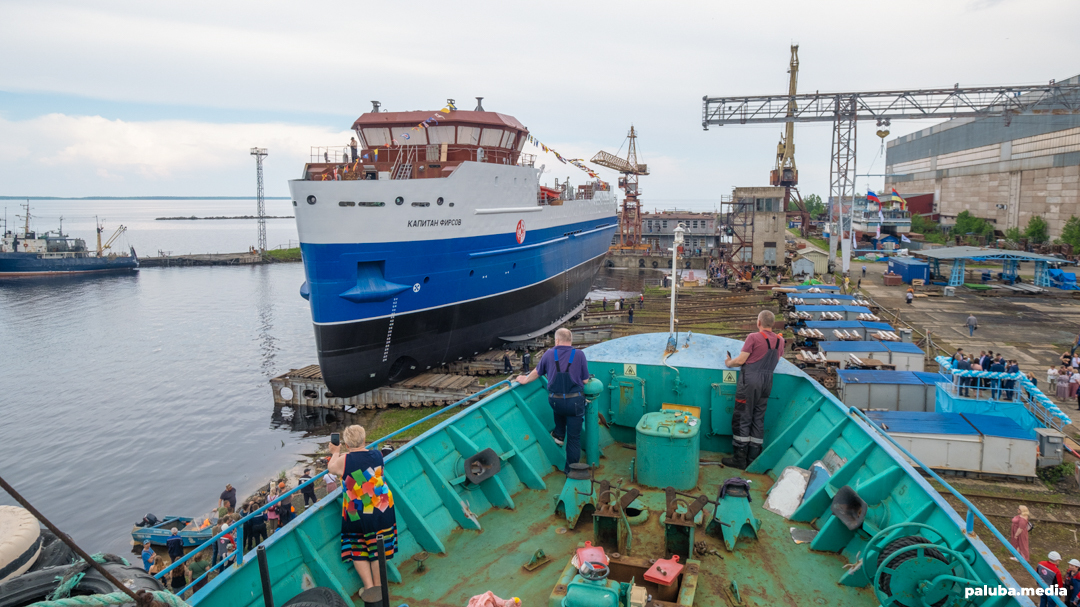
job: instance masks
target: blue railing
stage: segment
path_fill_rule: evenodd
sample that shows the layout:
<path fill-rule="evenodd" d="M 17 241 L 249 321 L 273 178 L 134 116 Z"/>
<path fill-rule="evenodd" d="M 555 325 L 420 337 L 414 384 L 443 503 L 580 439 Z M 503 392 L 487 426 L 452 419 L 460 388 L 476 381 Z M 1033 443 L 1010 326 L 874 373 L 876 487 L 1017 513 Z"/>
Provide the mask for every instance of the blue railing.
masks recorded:
<path fill-rule="evenodd" d="M 981 386 L 981 390 L 991 390 L 991 397 L 996 392 L 998 397 L 992 400 L 1017 400 L 1027 408 L 1043 426 L 1063 432 L 1065 427 L 1071 423 L 1071 418 L 1066 414 L 1041 391 L 1023 373 L 1009 373 L 954 369 L 951 357 L 939 356 L 934 359 L 941 369 L 946 369 L 953 377 L 953 390 L 961 389 L 968 390 L 975 389 L 978 398 L 980 388 L 976 383 L 960 387 L 956 382 L 961 378 L 980 379 L 990 379 L 992 383 L 990 387 Z M 1015 380 L 1023 390 L 1019 390 L 1015 384 L 1011 391 L 1016 393 L 1013 398 L 1007 399 L 1000 398 L 1003 391 L 1000 386 L 1002 380 Z"/>
<path fill-rule="evenodd" d="M 974 536 L 974 520 L 976 515 L 1000 543 L 1006 547 L 1013 556 L 1038 583 L 1040 587 L 1049 590 L 1048 586 L 1021 554 L 1016 549 L 976 507 L 941 477 L 893 439 L 888 433 L 865 415 L 862 411 L 855 407 L 849 407 L 849 411 L 859 417 L 926 473 L 943 486 L 967 508 L 965 531 L 968 536 Z M 1059 607 L 1066 607 L 1063 601 L 1056 595 L 1050 596 Z"/>
<path fill-rule="evenodd" d="M 236 530 L 235 550 L 221 556 L 221 561 L 207 569 L 208 570 L 175 594 L 181 595 L 205 579 L 215 570 L 222 569 L 232 560 L 235 567 L 241 567 L 243 560 L 243 523 L 261 514 L 302 489 L 311 485 L 327 473 L 323 471 L 255 511 L 248 514 L 214 536 L 158 573 L 153 576 L 159 580 L 176 568 L 183 564 L 231 531 Z M 511 385 L 511 380 L 503 380 L 401 428 L 369 444 L 368 447 L 374 447 L 416 426 L 452 410 L 465 403 L 497 388 Z"/>

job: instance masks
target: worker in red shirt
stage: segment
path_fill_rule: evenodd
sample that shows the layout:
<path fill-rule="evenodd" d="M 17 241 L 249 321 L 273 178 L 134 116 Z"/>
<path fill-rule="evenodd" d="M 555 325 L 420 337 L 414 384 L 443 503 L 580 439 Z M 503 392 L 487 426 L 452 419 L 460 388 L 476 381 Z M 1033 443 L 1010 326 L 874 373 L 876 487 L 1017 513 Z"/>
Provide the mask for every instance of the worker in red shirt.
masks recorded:
<path fill-rule="evenodd" d="M 784 339 L 773 332 L 774 315 L 771 311 L 763 310 L 758 314 L 757 323 L 758 331 L 747 336 L 740 354 L 733 359 L 729 352 L 725 363 L 728 368 L 742 367 L 738 378 L 732 422 L 732 433 L 733 457 L 722 459 L 723 465 L 743 470 L 763 451 L 764 419 L 767 402 L 771 392 L 774 371 L 784 350 Z"/>
<path fill-rule="evenodd" d="M 1058 565 L 1061 559 L 1060 553 L 1052 550 L 1048 555 L 1048 559 L 1038 563 L 1036 571 L 1040 577 L 1047 585 L 1052 590 L 1063 585 L 1063 577 Z M 1040 603 L 1040 607 L 1046 607 L 1052 603 L 1050 595 L 1044 594 L 1041 599 Z"/>

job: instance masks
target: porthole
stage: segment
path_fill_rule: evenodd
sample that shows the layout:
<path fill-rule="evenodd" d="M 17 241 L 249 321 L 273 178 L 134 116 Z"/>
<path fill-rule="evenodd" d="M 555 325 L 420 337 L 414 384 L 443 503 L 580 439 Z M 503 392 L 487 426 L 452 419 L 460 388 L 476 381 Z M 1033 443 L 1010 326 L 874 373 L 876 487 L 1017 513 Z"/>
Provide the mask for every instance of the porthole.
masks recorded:
<path fill-rule="evenodd" d="M 441 197 L 438 197 L 436 203 L 437 201 L 437 205 L 443 205 L 444 201 L 445 200 Z"/>
<path fill-rule="evenodd" d="M 395 198 L 395 204 L 401 206 L 404 202 L 404 198 L 400 196 L 399 196 Z"/>
<path fill-rule="evenodd" d="M 296 207 L 297 205 L 297 203 L 294 199 L 292 202 L 292 206 Z"/>
<path fill-rule="evenodd" d="M 313 195 L 309 195 L 306 200 L 309 205 L 314 205 L 317 201 L 316 197 Z"/>
<path fill-rule="evenodd" d="M 423 280 L 423 281 L 425 284 L 429 282 L 430 278 L 429 277 L 425 277 Z"/>
<path fill-rule="evenodd" d="M 448 206 L 450 207 L 454 207 L 456 203 L 450 202 Z"/>

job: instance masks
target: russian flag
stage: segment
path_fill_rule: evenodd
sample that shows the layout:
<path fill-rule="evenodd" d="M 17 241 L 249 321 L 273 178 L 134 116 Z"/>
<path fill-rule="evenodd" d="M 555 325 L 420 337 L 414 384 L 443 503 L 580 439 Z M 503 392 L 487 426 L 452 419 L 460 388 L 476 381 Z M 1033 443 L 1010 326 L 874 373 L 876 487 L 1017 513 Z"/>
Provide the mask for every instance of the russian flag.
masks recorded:
<path fill-rule="evenodd" d="M 870 191 L 868 191 L 866 197 L 868 201 L 876 202 L 879 206 L 880 205 L 880 201 L 878 197 L 874 192 Z"/>

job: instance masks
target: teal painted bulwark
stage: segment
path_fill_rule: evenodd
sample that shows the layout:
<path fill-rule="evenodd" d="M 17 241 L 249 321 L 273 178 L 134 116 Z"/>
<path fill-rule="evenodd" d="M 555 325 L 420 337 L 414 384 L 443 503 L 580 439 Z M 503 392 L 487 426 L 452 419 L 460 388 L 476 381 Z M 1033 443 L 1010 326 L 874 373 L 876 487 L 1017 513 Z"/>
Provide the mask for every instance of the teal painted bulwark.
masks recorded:
<path fill-rule="evenodd" d="M 1019 588 L 981 539 L 964 534 L 964 521 L 877 431 L 789 362 L 780 361 L 769 403 L 764 451 L 743 476 L 751 480 L 752 514 L 761 522 L 756 538 L 740 538 L 736 552 L 725 552 L 721 540 L 696 532 L 725 554 L 723 560 L 707 554 L 694 567 L 701 592 L 681 592 L 699 606 L 724 607 L 724 590 L 735 580 L 747 605 L 877 605 L 886 600 L 872 584 L 883 547 L 893 539 L 917 534 L 940 546 L 941 561 L 926 570 L 949 571 L 973 584 Z M 391 604 L 464 606 L 470 597 L 490 590 L 502 598 L 518 596 L 526 606 L 546 605 L 578 543 L 594 538 L 589 514 L 571 528 L 566 515 L 556 516 L 556 503 L 566 481 L 561 472 L 563 451 L 549 436 L 554 420 L 541 382 L 499 391 L 459 412 L 388 456 L 385 473 L 396 498 L 400 548 L 391 563 Z M 659 411 L 664 403 L 699 408 L 700 459 L 715 461 L 730 450 L 730 411 L 737 371 L 724 368 L 725 353 L 737 354 L 743 343 L 721 337 L 680 335 L 677 351 L 665 359 L 666 333 L 620 338 L 585 349 L 592 374 L 606 386 L 593 403 L 607 427 L 598 431 L 602 457 L 594 479 L 641 490 L 638 501 L 651 512 L 644 523 L 632 525 L 632 551 L 619 566 L 612 565 L 612 578 L 637 575 L 630 560 L 664 558 L 664 533 L 656 515 L 665 509 L 663 490 L 632 483 L 636 424 L 644 414 Z M 272 573 L 275 602 L 279 605 L 313 584 L 355 596 L 360 578 L 339 557 L 340 489 L 264 542 Z M 189 602 L 205 607 L 262 607 L 258 567 L 252 551 L 241 564 L 213 580 Z M 831 478 L 806 495 L 790 521 L 762 508 L 768 490 L 785 466 L 808 468 L 818 460 L 831 469 Z M 869 505 L 865 521 L 853 531 L 830 512 L 832 497 L 847 485 Z M 466 483 L 463 471 L 464 459 L 489 447 L 501 456 L 501 471 L 477 487 Z M 720 484 L 740 471 L 701 465 L 696 486 L 685 492 L 716 499 Z M 812 544 L 794 544 L 790 527 L 819 530 Z M 522 567 L 538 549 L 555 562 L 530 572 Z M 981 600 L 982 605 L 1030 605 L 1027 598 L 1005 596 Z M 411 558 L 422 551 L 430 553 L 420 574 Z M 893 592 L 901 585 L 899 572 L 893 576 Z"/>

